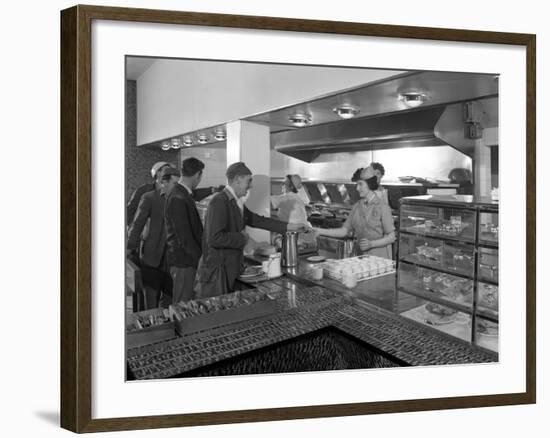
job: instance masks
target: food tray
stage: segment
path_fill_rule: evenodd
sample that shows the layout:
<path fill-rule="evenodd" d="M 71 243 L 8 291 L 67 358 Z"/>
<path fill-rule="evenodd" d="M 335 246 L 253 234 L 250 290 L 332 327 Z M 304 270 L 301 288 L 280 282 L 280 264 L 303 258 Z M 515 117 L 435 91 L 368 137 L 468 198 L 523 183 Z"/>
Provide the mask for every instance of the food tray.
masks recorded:
<path fill-rule="evenodd" d="M 344 272 L 351 270 L 356 275 L 357 281 L 364 281 L 390 274 L 395 272 L 395 261 L 380 257 L 368 255 L 360 256 L 337 260 L 328 260 L 324 263 L 320 263 L 318 266 L 323 268 L 324 275 L 329 278 L 342 281 Z"/>
<path fill-rule="evenodd" d="M 148 310 L 131 314 L 128 319 L 126 330 L 126 348 L 133 348 L 176 337 L 176 328 L 174 323 L 170 321 L 161 324 L 140 328 L 138 321 L 151 316 L 154 318 L 162 316 L 164 309 L 160 308 L 156 308 L 154 309 Z"/>
<path fill-rule="evenodd" d="M 182 336 L 196 332 L 238 322 L 245 321 L 272 314 L 276 311 L 276 301 L 269 298 L 268 300 L 258 301 L 254 303 L 225 310 L 221 310 L 180 319 L 173 313 L 174 317 L 175 328 L 178 334 Z"/>

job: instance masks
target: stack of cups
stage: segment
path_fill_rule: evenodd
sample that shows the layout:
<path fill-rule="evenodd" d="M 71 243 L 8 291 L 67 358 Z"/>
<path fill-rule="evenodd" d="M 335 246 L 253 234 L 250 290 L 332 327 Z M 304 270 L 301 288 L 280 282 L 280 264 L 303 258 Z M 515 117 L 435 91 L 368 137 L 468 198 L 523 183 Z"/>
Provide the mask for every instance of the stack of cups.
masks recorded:
<path fill-rule="evenodd" d="M 342 281 L 344 285 L 348 288 L 354 288 L 357 284 L 357 274 L 355 273 L 350 269 L 346 269 L 342 271 Z"/>
<path fill-rule="evenodd" d="M 311 268 L 311 276 L 313 280 L 322 280 L 323 276 L 323 268 L 318 266 L 315 266 Z"/>

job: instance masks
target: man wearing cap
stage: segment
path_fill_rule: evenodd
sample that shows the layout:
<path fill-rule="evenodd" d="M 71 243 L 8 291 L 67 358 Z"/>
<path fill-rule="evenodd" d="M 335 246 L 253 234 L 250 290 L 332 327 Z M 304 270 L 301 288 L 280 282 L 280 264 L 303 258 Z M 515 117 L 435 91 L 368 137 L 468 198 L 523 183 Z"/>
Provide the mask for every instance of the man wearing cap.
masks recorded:
<path fill-rule="evenodd" d="M 194 299 L 194 283 L 198 263 L 202 253 L 201 244 L 203 230 L 201 220 L 192 195 L 193 191 L 200 183 L 204 167 L 204 163 L 196 158 L 192 157 L 183 160 L 181 168 L 181 176 L 178 182 L 168 195 L 165 208 L 165 221 L 170 272 L 173 283 L 173 303 Z"/>
<path fill-rule="evenodd" d="M 297 191 L 298 196 L 301 198 L 305 205 L 308 205 L 310 201 L 309 195 L 307 193 L 303 185 L 301 176 L 297 174 L 291 175 L 291 176 L 293 184 Z"/>
<path fill-rule="evenodd" d="M 161 189 L 161 193 L 164 197 L 166 199 L 173 189 L 178 183 L 181 176 L 181 172 L 174 167 L 166 167 L 162 170 L 161 183 L 160 181 Z"/>
<path fill-rule="evenodd" d="M 153 165 L 151 170 L 152 182 L 144 184 L 136 189 L 132 194 L 127 204 L 126 211 L 126 218 L 127 226 L 130 227 L 133 221 L 140 201 L 142 196 L 146 193 L 152 191 L 156 189 L 160 189 L 160 181 L 161 171 L 166 167 L 170 167 L 169 163 L 163 161 L 159 161 Z"/>
<path fill-rule="evenodd" d="M 203 254 L 197 272 L 196 292 L 198 299 L 233 292 L 237 277 L 241 274 L 243 267 L 243 251 L 248 239 L 245 226 L 249 226 L 264 229 L 282 234 L 287 231 L 306 231 L 306 224 L 298 223 L 291 224 L 258 215 L 250 211 L 244 204 L 243 200 L 252 186 L 252 171 L 242 162 L 238 162 L 229 166 L 226 172 L 227 184 L 224 190 L 216 194 L 211 200 L 206 214 L 203 241 Z"/>
<path fill-rule="evenodd" d="M 127 252 L 129 256 L 138 252 L 140 247 L 140 238 L 144 240 L 141 247 L 140 264 L 143 284 L 145 291 L 145 306 L 147 310 L 161 306 L 166 308 L 171 302 L 171 283 L 166 256 L 166 236 L 164 220 L 165 191 L 170 191 L 172 187 L 179 178 L 179 171 L 173 167 L 162 166 L 161 170 L 156 174 L 159 187 L 142 195 L 135 216 L 128 233 Z"/>

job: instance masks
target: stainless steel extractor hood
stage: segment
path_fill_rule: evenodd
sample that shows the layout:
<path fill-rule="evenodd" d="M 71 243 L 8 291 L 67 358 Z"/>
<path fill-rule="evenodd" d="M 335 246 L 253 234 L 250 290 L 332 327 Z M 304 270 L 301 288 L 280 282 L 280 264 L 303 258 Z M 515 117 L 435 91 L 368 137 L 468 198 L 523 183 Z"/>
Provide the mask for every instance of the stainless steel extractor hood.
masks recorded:
<path fill-rule="evenodd" d="M 480 126 L 486 127 L 488 120 L 499 116 L 493 114 L 498 106 L 487 102 L 496 101 L 498 94 L 498 76 L 486 74 L 435 72 L 411 72 L 353 89 L 250 117 L 249 121 L 270 125 L 271 132 L 271 146 L 279 152 L 307 162 L 313 162 L 321 153 L 331 153 L 409 147 L 444 146 L 448 145 L 469 156 L 473 155 L 475 140 L 467 135 L 463 108 L 466 102 L 474 102 L 482 120 Z M 334 108 L 343 103 L 352 104 L 360 110 L 358 118 L 341 119 L 334 113 Z M 299 111 L 311 115 L 311 126 L 296 128 L 288 115 Z M 426 99 L 413 109 L 400 98 L 413 90 L 420 92 Z"/>
<path fill-rule="evenodd" d="M 276 132 L 271 135 L 272 147 L 279 152 L 310 163 L 322 153 L 347 152 L 362 150 L 389 149 L 403 147 L 418 147 L 447 145 L 448 143 L 436 133 L 436 125 L 446 109 L 446 106 L 438 106 L 371 117 L 341 121 L 300 129 Z"/>

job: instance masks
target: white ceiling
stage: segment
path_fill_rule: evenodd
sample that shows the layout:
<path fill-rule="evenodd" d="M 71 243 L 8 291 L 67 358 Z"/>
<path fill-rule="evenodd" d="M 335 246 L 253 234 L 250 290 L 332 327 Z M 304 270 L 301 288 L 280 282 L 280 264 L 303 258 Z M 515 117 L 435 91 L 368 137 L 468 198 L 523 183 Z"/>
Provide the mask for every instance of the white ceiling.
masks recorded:
<path fill-rule="evenodd" d="M 136 80 L 155 62 L 155 58 L 151 58 L 135 57 L 127 57 L 126 60 L 127 64 L 126 75 L 126 79 L 132 80 Z"/>

